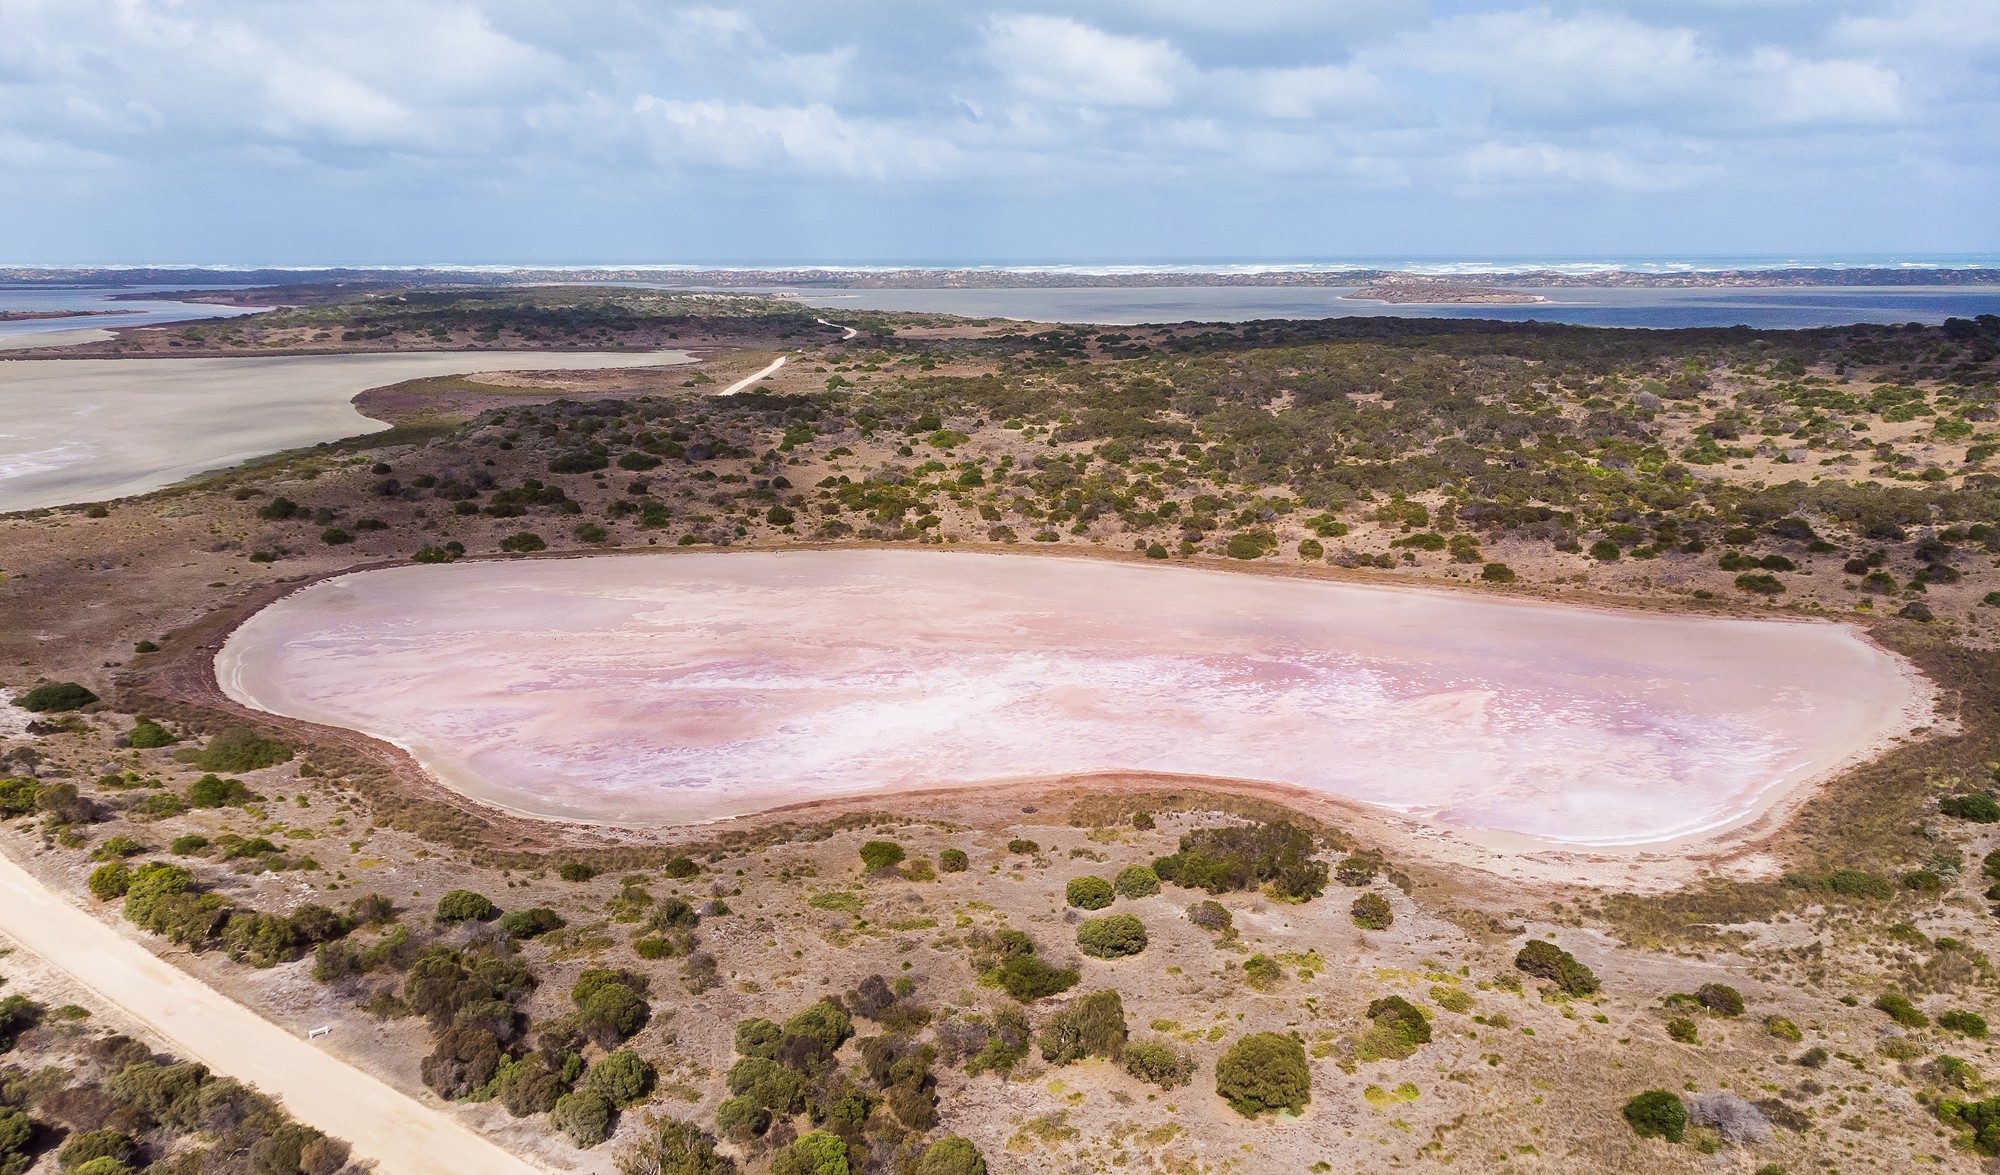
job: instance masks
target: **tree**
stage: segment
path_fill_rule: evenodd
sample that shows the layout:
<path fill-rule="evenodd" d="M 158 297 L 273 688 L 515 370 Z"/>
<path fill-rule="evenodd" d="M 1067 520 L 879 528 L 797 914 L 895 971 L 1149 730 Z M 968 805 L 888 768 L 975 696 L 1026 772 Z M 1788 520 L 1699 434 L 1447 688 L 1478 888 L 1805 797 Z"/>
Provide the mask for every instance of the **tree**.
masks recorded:
<path fill-rule="evenodd" d="M 630 1049 L 620 1049 L 591 1067 L 586 1076 L 586 1089 L 602 1097 L 614 1107 L 622 1108 L 643 1100 L 650 1094 L 656 1079 L 655 1068 Z"/>
<path fill-rule="evenodd" d="M 565 1095 L 558 1100 L 550 1115 L 550 1124 L 565 1134 L 578 1149 L 587 1149 L 604 1141 L 610 1134 L 609 1125 L 612 1106 L 600 1095 L 586 1090 Z"/>
<path fill-rule="evenodd" d="M 484 921 L 492 917 L 495 912 L 494 904 L 481 894 L 461 889 L 450 890 L 438 901 L 434 921 L 443 924 L 456 924 L 468 921 Z"/>
<path fill-rule="evenodd" d="M 1073 879 L 1066 884 L 1066 900 L 1070 906 L 1088 910 L 1097 910 L 1110 905 L 1114 898 L 1114 888 L 1111 882 L 1097 876 L 1086 876 Z"/>
<path fill-rule="evenodd" d="M 800 1138 L 776 1157 L 771 1168 L 772 1175 L 850 1175 L 847 1143 L 838 1136 L 822 1130 L 814 1130 Z"/>
<path fill-rule="evenodd" d="M 1683 1140 L 1688 1115 L 1685 1106 L 1677 1095 L 1666 1090 L 1652 1089 L 1636 1095 L 1622 1109 L 1622 1115 L 1640 1137 L 1662 1137 L 1677 1144 Z"/>
<path fill-rule="evenodd" d="M 1310 1099 L 1311 1079 L 1303 1046 L 1295 1038 L 1270 1031 L 1242 1037 L 1218 1061 L 1216 1067 L 1217 1092 L 1240 1114 L 1249 1118 L 1280 1107 L 1298 1115 Z"/>
<path fill-rule="evenodd" d="M 1122 1058 L 1127 1032 L 1121 998 L 1117 990 L 1105 989 L 1088 994 L 1051 1018 L 1040 1034 L 1038 1042 L 1044 1060 L 1056 1065 L 1067 1065 L 1090 1056 L 1105 1056 L 1116 1062 Z"/>
<path fill-rule="evenodd" d="M 1135 955 L 1146 949 L 1148 937 L 1143 924 L 1138 918 L 1128 914 L 1118 914 L 1102 918 L 1085 920 L 1079 927 L 1076 939 L 1079 948 L 1086 954 L 1097 958 L 1112 959 Z"/>
<path fill-rule="evenodd" d="M 1361 895 L 1350 906 L 1350 917 L 1358 928 L 1369 930 L 1386 930 L 1393 922 L 1393 912 L 1387 900 L 1380 895 L 1372 892 Z"/>
<path fill-rule="evenodd" d="M 74 711 L 99 700 L 98 696 L 81 684 L 73 682 L 43 684 L 13 700 L 14 705 L 33 713 Z"/>
<path fill-rule="evenodd" d="M 648 1114 L 639 1135 L 620 1150 L 614 1160 L 620 1175 L 718 1175 L 727 1168 L 726 1161 L 716 1155 L 712 1140 L 693 1124 L 668 1117 Z"/>
<path fill-rule="evenodd" d="M 951 1134 L 931 1144 L 918 1161 L 914 1175 L 986 1175 L 986 1166 L 982 1156 L 974 1144 L 959 1135 Z"/>
<path fill-rule="evenodd" d="M 1146 866 L 1134 865 L 1120 870 L 1113 882 L 1114 889 L 1123 898 L 1134 899 L 1158 894 L 1161 889 L 1160 879 L 1152 869 Z"/>
<path fill-rule="evenodd" d="M 860 857 L 870 871 L 891 867 L 903 861 L 905 857 L 904 849 L 896 842 L 877 840 L 872 840 L 862 845 L 859 851 Z"/>
<path fill-rule="evenodd" d="M 1592 994 L 1598 990 L 1599 982 L 1593 972 L 1574 958 L 1571 954 L 1544 940 L 1532 940 L 1518 952 L 1515 962 L 1517 969 L 1532 975 L 1551 980 L 1566 993 L 1575 996 Z"/>

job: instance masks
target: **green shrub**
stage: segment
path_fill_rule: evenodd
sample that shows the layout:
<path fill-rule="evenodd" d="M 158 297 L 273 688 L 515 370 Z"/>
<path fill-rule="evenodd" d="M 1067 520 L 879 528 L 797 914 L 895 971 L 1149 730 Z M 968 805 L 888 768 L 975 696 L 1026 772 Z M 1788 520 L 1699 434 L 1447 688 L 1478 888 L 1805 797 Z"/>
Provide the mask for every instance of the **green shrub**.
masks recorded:
<path fill-rule="evenodd" d="M 110 1158 L 124 1164 L 136 1155 L 138 1145 L 130 1136 L 115 1130 L 102 1129 L 71 1134 L 58 1153 L 58 1162 L 64 1171 L 72 1171 L 96 1159 Z"/>
<path fill-rule="evenodd" d="M 1379 1028 L 1386 1028 L 1392 1034 L 1398 1053 L 1407 1056 L 1409 1051 L 1432 1040 L 1431 1025 L 1419 1009 L 1401 997 L 1393 995 L 1372 1000 L 1364 1014 Z"/>
<path fill-rule="evenodd" d="M 1571 954 L 1544 940 L 1532 940 L 1518 952 L 1515 962 L 1516 969 L 1552 981 L 1563 991 L 1573 996 L 1594 994 L 1599 988 L 1599 982 L 1593 972 L 1574 958 Z"/>
<path fill-rule="evenodd" d="M 1738 590 L 1755 594 L 1774 595 L 1783 593 L 1786 589 L 1781 581 L 1769 574 L 1746 573 L 1736 577 L 1733 584 Z"/>
<path fill-rule="evenodd" d="M 801 1137 L 776 1156 L 770 1168 L 770 1175 L 851 1175 L 847 1144 L 840 1136 L 816 1129 Z"/>
<path fill-rule="evenodd" d="M 1589 553 L 1593 558 L 1603 562 L 1618 561 L 1621 552 L 1617 543 L 1609 539 L 1600 539 L 1593 543 L 1589 549 Z"/>
<path fill-rule="evenodd" d="M 717 1107 L 715 1118 L 716 1130 L 719 1136 L 743 1142 L 764 1134 L 771 1124 L 773 1115 L 752 1096 L 742 1095 L 723 1100 Z"/>
<path fill-rule="evenodd" d="M 1113 880 L 1113 887 L 1119 896 L 1129 899 L 1135 899 L 1158 894 L 1161 889 L 1160 880 L 1153 870 L 1146 866 L 1134 865 L 1120 870 Z"/>
<path fill-rule="evenodd" d="M 1744 999 L 1737 990 L 1727 985 L 1707 982 L 1697 989 L 1697 998 L 1704 1007 L 1724 1017 L 1733 1017 L 1742 1015 L 1745 1009 Z"/>
<path fill-rule="evenodd" d="M 484 896 L 468 890 L 456 889 L 448 892 L 437 903 L 434 921 L 443 924 L 456 924 L 469 921 L 486 921 L 494 915 L 495 908 L 492 902 Z"/>
<path fill-rule="evenodd" d="M 141 640 L 135 643 L 135 654 L 145 654 L 159 651 L 159 646 L 155 643 L 149 640 Z"/>
<path fill-rule="evenodd" d="M 1361 895 L 1350 905 L 1350 916 L 1355 926 L 1367 930 L 1385 930 L 1393 924 L 1393 912 L 1387 900 L 1380 895 L 1372 892 Z"/>
<path fill-rule="evenodd" d="M 1874 1007 L 1885 1012 L 1898 1024 L 1908 1028 L 1923 1028 L 1929 1026 L 1930 1018 L 1919 1010 L 1905 997 L 1898 993 L 1888 992 L 1878 996 L 1873 1003 Z"/>
<path fill-rule="evenodd" d="M 106 901 L 125 896 L 130 886 L 132 878 L 128 867 L 120 861 L 98 867 L 89 875 L 88 889 L 99 901 Z"/>
<path fill-rule="evenodd" d="M 74 682 L 64 682 L 41 685 L 14 699 L 13 705 L 32 712 L 42 713 L 72 711 L 100 700 L 98 696 L 82 685 Z"/>
<path fill-rule="evenodd" d="M 114 836 L 106 840 L 90 854 L 92 860 L 108 860 L 114 858 L 128 858 L 144 852 L 146 847 L 140 842 L 126 836 Z"/>
<path fill-rule="evenodd" d="M 1204 930 L 1222 934 L 1226 937 L 1234 934 L 1233 917 L 1226 907 L 1210 899 L 1187 907 L 1185 915 L 1191 923 Z"/>
<path fill-rule="evenodd" d="M 943 1137 L 926 1148 L 916 1164 L 914 1175 L 986 1175 L 987 1169 L 982 1156 L 973 1143 L 963 1137 L 953 1134 Z"/>
<path fill-rule="evenodd" d="M 1316 846 L 1310 834 L 1284 821 L 1269 824 L 1196 830 L 1181 837 L 1177 854 L 1156 860 L 1152 867 L 1159 878 L 1185 888 L 1202 888 L 1213 894 L 1264 887 L 1275 898 L 1286 901 L 1304 901 L 1322 894 L 1329 878 L 1327 864 L 1312 859 Z"/>
<path fill-rule="evenodd" d="M 1934 897 L 1943 891 L 1943 879 L 1937 874 L 1928 870 L 1913 870 L 1902 875 L 1901 879 L 1905 887 L 1913 892 Z"/>
<path fill-rule="evenodd" d="M 1197 1065 L 1192 1053 L 1163 1041 L 1126 1043 L 1123 1061 L 1126 1071 L 1135 1078 L 1169 1090 L 1190 1084 Z"/>
<path fill-rule="evenodd" d="M 1325 551 L 1323 544 L 1316 539 L 1303 539 L 1297 546 L 1297 556 L 1303 560 L 1317 560 L 1324 557 Z M 1161 558 L 1166 556 L 1165 548 L 1161 547 Z"/>
<path fill-rule="evenodd" d="M 1109 882 L 1097 876 L 1086 876 L 1070 880 L 1066 887 L 1066 900 L 1068 905 L 1087 910 L 1098 910 L 1110 905 L 1114 899 L 1114 886 Z"/>
<path fill-rule="evenodd" d="M 688 857 L 681 856 L 670 859 L 662 868 L 662 873 L 666 878 L 674 880 L 683 880 L 697 875 L 700 871 L 700 867 Z"/>
<path fill-rule="evenodd" d="M 244 727 L 227 728 L 212 738 L 195 761 L 197 767 L 206 772 L 245 772 L 276 765 L 293 759 L 293 750 L 282 742 L 260 738 L 255 731 Z"/>
<path fill-rule="evenodd" d="M 1769 1035 L 1794 1043 L 1802 1041 L 1802 1033 L 1795 1023 L 1784 1017 L 1773 1015 L 1766 1018 L 1764 1023 Z"/>
<path fill-rule="evenodd" d="M 141 720 L 128 732 L 127 739 L 131 746 L 138 749 L 154 749 L 171 745 L 179 741 L 178 737 L 165 728 L 149 720 Z"/>
<path fill-rule="evenodd" d="M 0 779 L 0 813 L 10 817 L 22 815 L 36 811 L 41 786 L 34 778 L 22 776 Z"/>
<path fill-rule="evenodd" d="M 1686 1018 L 1673 1018 L 1667 1022 L 1666 1031 L 1670 1039 L 1681 1043 L 1690 1044 L 1698 1043 L 1698 1028 L 1694 1021 Z"/>
<path fill-rule="evenodd" d="M 860 846 L 859 855 L 869 871 L 891 867 L 900 863 L 905 859 L 905 851 L 897 842 L 872 840 Z"/>
<path fill-rule="evenodd" d="M 536 907 L 526 910 L 509 912 L 501 916 L 498 924 L 511 936 L 518 939 L 531 939 L 554 930 L 564 928 L 566 921 L 549 908 Z"/>
<path fill-rule="evenodd" d="M 1092 1056 L 1107 1057 L 1115 1062 L 1122 1058 L 1127 1034 L 1122 1001 L 1117 991 L 1108 989 L 1090 993 L 1073 1002 L 1072 1006 L 1052 1016 L 1039 1035 L 1038 1042 L 1044 1060 L 1061 1067 Z"/>
<path fill-rule="evenodd" d="M 320 535 L 321 541 L 328 545 L 342 545 L 349 544 L 355 541 L 355 536 L 340 527 L 327 527 Z"/>
<path fill-rule="evenodd" d="M 1481 577 L 1482 581 L 1497 583 L 1511 583 L 1516 581 L 1518 576 L 1507 564 L 1496 562 L 1489 562 L 1482 567 Z"/>
<path fill-rule="evenodd" d="M 1100 918 L 1084 920 L 1079 927 L 1076 938 L 1079 949 L 1092 957 L 1110 959 L 1135 955 L 1143 951 L 1149 942 L 1144 926 L 1137 917 L 1126 914 L 1118 914 Z"/>
<path fill-rule="evenodd" d="M 1938 1026 L 1947 1030 L 1976 1039 L 1986 1039 L 1988 1035 L 1988 1025 L 1984 1018 L 1977 1013 L 1953 1010 L 1941 1014 L 1935 1019 Z"/>
<path fill-rule="evenodd" d="M 1243 964 L 1245 983 L 1253 989 L 1261 992 L 1268 991 L 1283 978 L 1283 969 L 1277 961 L 1262 953 L 1254 955 Z"/>
<path fill-rule="evenodd" d="M 1283 1109 L 1297 1115 L 1310 1100 L 1311 1079 L 1304 1049 L 1299 1040 L 1273 1032 L 1262 1032 L 1239 1038 L 1216 1063 L 1216 1090 L 1239 1114 L 1251 1118 L 1267 1111 Z"/>
<path fill-rule="evenodd" d="M 209 846 L 210 842 L 206 836 L 199 834 L 187 834 L 173 839 L 170 843 L 169 848 L 174 855 L 191 855 Z"/>
<path fill-rule="evenodd" d="M 620 1049 L 590 1067 L 586 1076 L 585 1089 L 602 1097 L 614 1107 L 622 1108 L 644 1100 L 652 1091 L 657 1076 L 654 1067 L 629 1049 Z"/>
<path fill-rule="evenodd" d="M 944 873 L 965 872 L 969 866 L 969 857 L 963 850 L 949 848 L 939 851 L 939 867 Z"/>
<path fill-rule="evenodd" d="M 1010 854 L 1018 854 L 1029 855 L 1039 853 L 1041 849 L 1037 841 L 1017 838 L 1009 841 L 1007 849 Z"/>
<path fill-rule="evenodd" d="M 828 1052 L 837 1051 L 842 1043 L 853 1035 L 852 1020 L 839 1008 L 823 998 L 794 1016 L 784 1024 L 784 1033 L 788 1036 L 805 1036 L 819 1041 Z"/>
<path fill-rule="evenodd" d="M 223 779 L 212 773 L 203 776 L 190 786 L 187 803 L 192 808 L 215 808 L 241 805 L 250 801 L 252 794 L 248 787 L 237 779 Z"/>
<path fill-rule="evenodd" d="M 791 525 L 795 520 L 795 516 L 792 511 L 781 505 L 774 505 L 767 512 L 766 519 L 771 525 L 782 526 Z"/>
<path fill-rule="evenodd" d="M 505 552 L 522 553 L 531 553 L 546 550 L 547 543 L 536 533 L 524 531 L 518 532 L 503 539 L 500 544 L 500 549 Z"/>
<path fill-rule="evenodd" d="M 559 867 L 558 876 L 565 882 L 579 883 L 591 881 L 596 875 L 596 870 L 589 865 L 579 862 L 568 862 Z"/>
<path fill-rule="evenodd" d="M 1622 1115 L 1640 1137 L 1661 1137 L 1675 1143 L 1683 1141 L 1688 1116 L 1685 1106 L 1677 1095 L 1666 1090 L 1652 1089 L 1633 1097 L 1622 1109 Z"/>
<path fill-rule="evenodd" d="M 738 1022 L 735 1033 L 734 1044 L 736 1052 L 746 1057 L 775 1058 L 784 1036 L 783 1030 L 778 1024 L 766 1019 L 753 1017 Z"/>
<path fill-rule="evenodd" d="M 1080 980 L 1080 973 L 1074 970 L 1052 967 L 1031 954 L 1011 956 L 1000 965 L 994 977 L 1002 988 L 1019 1003 L 1027 1004 L 1044 997 L 1061 993 L 1074 986 Z"/>
<path fill-rule="evenodd" d="M 1972 822 L 1986 824 L 2000 822 L 2000 805 L 1991 797 L 1982 793 L 1946 797 L 1940 801 L 1939 808 L 1942 813 Z"/>
<path fill-rule="evenodd" d="M 1936 1104 L 1936 1114 L 1941 1124 L 1967 1133 L 1966 1142 L 1978 1153 L 1985 1156 L 2000 1155 L 2000 1096 L 1974 1102 L 1962 1102 L 1950 1099 L 1940 1099 Z"/>
<path fill-rule="evenodd" d="M 600 1095 L 587 1090 L 563 1095 L 550 1113 L 550 1124 L 565 1134 L 572 1144 L 580 1149 L 588 1149 L 606 1140 L 609 1136 L 611 1104 Z"/>

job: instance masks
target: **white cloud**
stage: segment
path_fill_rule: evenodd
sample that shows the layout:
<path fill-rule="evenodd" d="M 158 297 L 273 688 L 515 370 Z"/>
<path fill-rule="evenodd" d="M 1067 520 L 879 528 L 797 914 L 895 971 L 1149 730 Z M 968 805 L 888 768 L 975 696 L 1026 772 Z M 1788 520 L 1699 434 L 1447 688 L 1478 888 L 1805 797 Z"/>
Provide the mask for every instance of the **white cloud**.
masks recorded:
<path fill-rule="evenodd" d="M 884 181 L 928 177 L 958 169 L 964 158 L 955 144 L 941 138 L 911 134 L 887 124 L 845 118 L 827 106 L 767 107 L 728 102 L 667 100 L 648 95 L 638 98 L 632 107 L 655 142 L 659 160 L 670 167 L 702 162 L 745 171 L 771 167 Z"/>
<path fill-rule="evenodd" d="M 1462 163 L 1465 178 L 1478 186 L 1570 187 L 1579 184 L 1638 192 L 1667 191 L 1691 187 L 1712 177 L 1717 170 L 1711 165 L 1639 162 L 1609 150 L 1568 148 L 1545 142 L 1510 144 L 1491 142 L 1480 144 L 1464 156 Z"/>
<path fill-rule="evenodd" d="M 989 55 L 1018 89 L 1035 97 L 1057 102 L 1120 107 L 1144 107 L 1171 104 L 1177 97 L 1178 83 L 1192 71 L 1186 59 L 1164 40 L 1116 36 L 1063 17 L 1017 15 L 992 18 L 985 31 Z"/>

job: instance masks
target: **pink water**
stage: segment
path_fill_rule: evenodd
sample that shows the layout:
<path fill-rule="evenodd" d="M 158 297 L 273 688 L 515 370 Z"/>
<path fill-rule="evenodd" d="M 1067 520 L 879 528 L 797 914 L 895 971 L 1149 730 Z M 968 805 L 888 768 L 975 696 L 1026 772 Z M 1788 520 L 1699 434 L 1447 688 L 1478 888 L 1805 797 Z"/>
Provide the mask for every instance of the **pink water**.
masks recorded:
<path fill-rule="evenodd" d="M 405 746 L 451 787 L 511 811 L 649 827 L 705 819 L 818 796 L 1089 770 L 1130 769 L 1284 781 L 1473 828 L 1585 846 L 1664 841 L 1745 820 L 1784 788 L 1823 774 L 1909 722 L 1923 691 L 1900 662 L 1836 624 L 1667 617 L 1144 565 L 949 552 L 855 551 L 696 554 L 410 567 L 360 573 L 314 585 L 258 614 L 228 641 L 217 667 L 232 697 L 274 712 L 362 730 Z"/>

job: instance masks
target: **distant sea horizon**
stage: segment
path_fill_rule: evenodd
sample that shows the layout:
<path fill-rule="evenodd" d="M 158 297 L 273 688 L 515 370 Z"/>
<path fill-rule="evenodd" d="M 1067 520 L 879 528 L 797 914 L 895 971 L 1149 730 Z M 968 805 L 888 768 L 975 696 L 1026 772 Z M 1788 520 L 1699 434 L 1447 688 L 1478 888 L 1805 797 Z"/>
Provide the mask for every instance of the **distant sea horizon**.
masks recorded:
<path fill-rule="evenodd" d="M 660 272 L 817 270 L 868 273 L 914 270 L 1061 273 L 1088 275 L 1316 273 L 1380 270 L 1447 276 L 1545 271 L 1576 274 L 1610 271 L 1650 274 L 1798 269 L 1978 269 L 2000 267 L 2000 253 L 1902 253 L 1692 254 L 1403 254 L 1284 257 L 1025 258 L 871 258 L 867 259 L 733 258 L 670 261 L 587 258 L 509 261 L 318 261 L 312 262 L 192 261 L 0 262 L 0 270 L 36 272 L 203 271 L 222 276 L 255 272 L 323 272 L 328 270 L 500 274 L 518 271 L 607 270 Z"/>

